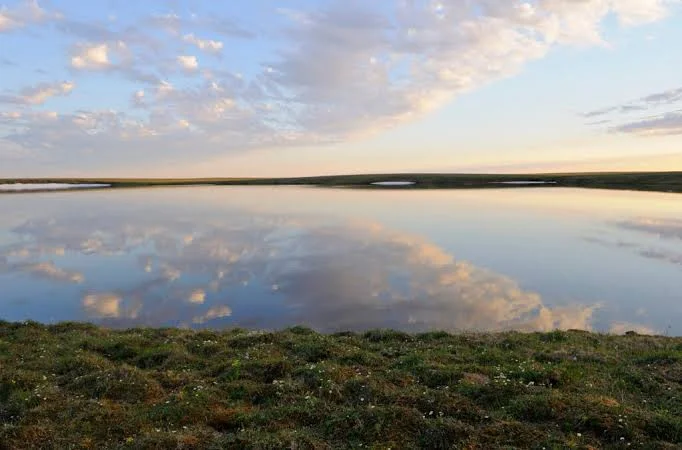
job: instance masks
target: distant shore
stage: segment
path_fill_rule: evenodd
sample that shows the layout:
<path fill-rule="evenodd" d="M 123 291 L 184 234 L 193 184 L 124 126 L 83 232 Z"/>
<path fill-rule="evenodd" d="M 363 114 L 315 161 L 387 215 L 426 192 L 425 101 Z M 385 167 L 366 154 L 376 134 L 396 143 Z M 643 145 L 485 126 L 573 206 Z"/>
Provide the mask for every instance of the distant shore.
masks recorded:
<path fill-rule="evenodd" d="M 636 172 L 525 174 L 440 174 L 418 173 L 350 175 L 342 175 L 311 177 L 267 178 L 186 178 L 180 179 L 144 178 L 28 178 L 0 179 L 0 185 L 9 183 L 107 185 L 95 189 L 105 189 L 165 186 L 189 186 L 196 185 L 241 186 L 259 185 L 263 186 L 290 185 L 340 187 L 375 189 L 455 189 L 568 187 L 682 193 L 682 170 L 674 172 Z"/>
<path fill-rule="evenodd" d="M 682 443 L 682 338 L 635 335 L 615 336 L 576 331 L 447 334 L 442 332 L 411 334 L 388 330 L 351 333 L 321 334 L 300 326 L 275 332 L 150 329 L 111 330 L 87 324 L 65 323 L 48 326 L 35 323 L 0 323 L 0 448 L 286 448 L 309 449 L 342 448 L 538 448 L 679 448 Z"/>

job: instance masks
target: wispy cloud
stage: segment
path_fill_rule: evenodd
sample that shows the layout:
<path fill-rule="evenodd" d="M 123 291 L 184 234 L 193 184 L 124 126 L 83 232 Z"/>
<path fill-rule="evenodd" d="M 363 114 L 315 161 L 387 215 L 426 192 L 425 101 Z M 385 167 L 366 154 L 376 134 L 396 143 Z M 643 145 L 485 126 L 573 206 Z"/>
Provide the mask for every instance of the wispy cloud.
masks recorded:
<path fill-rule="evenodd" d="M 667 219 L 645 218 L 637 218 L 629 220 L 620 221 L 615 224 L 621 228 L 648 233 L 660 237 L 668 239 L 677 239 L 682 240 L 682 219 Z"/>
<path fill-rule="evenodd" d="M 583 113 L 583 117 L 589 119 L 600 118 L 604 116 L 612 116 L 609 118 L 591 123 L 591 125 L 601 125 L 618 120 L 623 123 L 609 127 L 610 132 L 632 134 L 643 136 L 662 136 L 682 134 L 682 110 L 678 109 L 665 111 L 652 115 L 651 111 L 674 107 L 680 108 L 678 104 L 682 101 L 682 88 L 675 88 L 651 94 L 623 104 Z M 623 120 L 621 116 L 630 115 L 647 111 L 647 115 Z"/>
<path fill-rule="evenodd" d="M 627 113 L 644 111 L 663 106 L 668 106 L 682 101 L 682 88 L 677 88 L 651 94 L 633 101 L 628 102 L 623 104 L 609 107 L 584 113 L 582 117 L 590 118 L 597 117 L 613 113 Z"/>
<path fill-rule="evenodd" d="M 190 33 L 183 36 L 184 41 L 195 46 L 199 49 L 205 51 L 209 53 L 220 53 L 223 48 L 224 44 L 222 41 L 207 39 L 200 39 L 193 34 L 194 33 Z"/>
<path fill-rule="evenodd" d="M 682 266 L 682 252 L 668 245 L 639 243 L 621 239 L 617 240 L 595 236 L 588 236 L 583 239 L 589 242 L 604 246 L 618 248 L 629 249 L 636 252 L 640 256 L 649 259 L 657 260 L 661 262 Z M 674 219 L 640 218 L 625 220 L 615 222 L 612 224 L 623 230 L 640 232 L 662 240 L 682 240 L 682 221 Z"/>
<path fill-rule="evenodd" d="M 49 98 L 57 96 L 68 96 L 73 90 L 76 83 L 69 81 L 52 83 L 42 83 L 35 86 L 29 87 L 22 89 L 16 94 L 0 94 L 0 104 L 5 103 L 19 105 L 43 105 Z M 14 118 L 18 119 L 21 117 L 18 113 L 8 112 L 4 112 L 5 118 L 10 119 Z"/>
<path fill-rule="evenodd" d="M 0 6 L 0 33 L 16 30 L 34 24 L 38 24 L 50 20 L 59 18 L 60 14 L 49 12 L 41 7 L 37 0 L 21 0 L 13 7 Z"/>
<path fill-rule="evenodd" d="M 49 262 L 43 262 L 21 266 L 22 265 L 16 267 L 18 270 L 32 273 L 38 276 L 59 281 L 65 281 L 75 283 L 81 283 L 85 280 L 83 274 L 76 272 L 66 270 L 58 267 L 51 261 Z"/>
<path fill-rule="evenodd" d="M 616 126 L 611 129 L 613 132 L 634 134 L 644 136 L 659 136 L 682 135 L 682 111 L 675 111 L 655 116 L 633 121 Z"/>

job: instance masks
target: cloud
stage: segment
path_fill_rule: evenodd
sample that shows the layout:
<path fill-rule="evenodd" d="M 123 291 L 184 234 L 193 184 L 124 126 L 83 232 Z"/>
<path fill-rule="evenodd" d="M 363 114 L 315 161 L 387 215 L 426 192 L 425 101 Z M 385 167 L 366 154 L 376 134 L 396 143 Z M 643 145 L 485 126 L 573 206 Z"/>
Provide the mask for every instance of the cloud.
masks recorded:
<path fill-rule="evenodd" d="M 18 94 L 0 94 L 0 104 L 5 103 L 21 105 L 43 105 L 49 98 L 57 96 L 68 96 L 73 90 L 76 84 L 71 81 L 62 81 L 64 82 L 46 83 L 42 83 L 35 86 L 22 89 Z M 6 117 L 14 113 L 5 111 Z M 17 119 L 20 117 L 13 117 Z"/>
<path fill-rule="evenodd" d="M 179 66 L 184 70 L 189 71 L 193 71 L 198 69 L 199 65 L 196 56 L 188 55 L 179 55 L 176 59 Z"/>
<path fill-rule="evenodd" d="M 22 246 L 5 249 L 0 256 L 25 249 L 27 257 L 36 258 L 37 250 L 57 247 L 85 255 L 107 255 L 122 262 L 131 260 L 126 254 L 138 255 L 129 269 L 144 275 L 144 281 L 123 281 L 114 293 L 97 293 L 96 286 L 87 285 L 83 306 L 91 317 L 105 319 L 113 326 L 175 324 L 185 322 L 201 325 L 230 315 L 231 323 L 258 328 L 275 328 L 300 323 L 324 330 L 390 327 L 414 330 L 436 329 L 459 330 L 546 330 L 572 328 L 590 329 L 596 305 L 550 305 L 535 292 L 524 289 L 512 279 L 461 260 L 422 237 L 392 230 L 375 223 L 331 221 L 327 218 L 278 216 L 236 207 L 230 210 L 229 218 L 214 216 L 197 221 L 196 217 L 145 206 L 146 215 L 141 216 L 138 209 L 112 205 L 110 211 L 93 216 L 75 216 L 64 210 L 51 220 L 35 217 L 13 230 L 21 236 Z M 253 295 L 268 306 L 251 313 L 232 314 L 232 309 L 212 301 L 206 294 L 209 290 L 217 297 L 230 296 L 232 302 L 253 303 Z M 196 280 L 206 280 L 203 286 L 196 286 Z M 196 312 L 203 304 L 207 309 L 204 313 Z"/>
<path fill-rule="evenodd" d="M 83 283 L 85 279 L 82 273 L 65 270 L 56 266 L 52 261 L 23 265 L 18 265 L 13 268 L 16 270 L 31 273 L 37 276 L 58 281 L 62 281 L 76 283 Z"/>
<path fill-rule="evenodd" d="M 622 133 L 633 134 L 641 136 L 670 136 L 682 134 L 682 112 L 677 111 L 667 113 L 657 116 L 629 122 L 610 128 L 613 133 Z"/>
<path fill-rule="evenodd" d="M 206 292 L 202 289 L 195 289 L 190 292 L 188 299 L 189 302 L 195 304 L 203 304 L 205 301 L 206 296 Z"/>
<path fill-rule="evenodd" d="M 195 46 L 201 50 L 211 53 L 220 53 L 223 48 L 224 44 L 222 41 L 210 40 L 203 40 L 198 38 L 192 33 L 183 36 L 184 41 Z"/>
<path fill-rule="evenodd" d="M 200 17 L 196 15 L 184 16 L 172 12 L 161 14 L 155 14 L 145 19 L 142 25 L 161 29 L 172 35 L 179 36 L 183 28 L 191 28 L 208 29 L 229 38 L 251 39 L 255 37 L 255 33 L 243 28 L 232 18 L 209 15 Z"/>
<path fill-rule="evenodd" d="M 207 312 L 202 315 L 193 317 L 192 319 L 192 323 L 197 324 L 203 324 L 207 322 L 215 319 L 228 317 L 232 315 L 232 311 L 230 307 L 223 305 L 210 308 Z"/>
<path fill-rule="evenodd" d="M 335 0 L 304 11 L 279 9 L 277 23 L 286 23 L 284 29 L 270 30 L 277 39 L 269 40 L 261 60 L 231 61 L 229 65 L 201 60 L 181 52 L 188 43 L 206 52 L 217 52 L 224 41 L 200 38 L 186 29 L 209 30 L 230 37 L 253 37 L 227 17 L 205 15 L 183 16 L 171 12 L 144 19 L 131 19 L 126 26 L 100 21 L 90 25 L 66 20 L 61 29 L 80 40 L 71 53 L 71 67 L 75 72 L 92 71 L 120 75 L 144 85 L 130 91 L 131 96 L 141 89 L 150 94 L 144 105 L 146 112 L 111 111 L 107 104 L 86 111 L 63 111 L 62 127 L 45 131 L 41 122 L 26 120 L 21 128 L 0 140 L 0 147 L 20 146 L 45 155 L 46 162 L 78 161 L 83 170 L 102 168 L 121 161 L 131 165 L 194 160 L 198 154 L 187 151 L 187 141 L 205 157 L 254 149 L 314 145 L 345 141 L 374 134 L 425 115 L 463 93 L 520 72 L 527 63 L 544 57 L 557 45 L 603 45 L 602 22 L 613 14 L 626 26 L 657 20 L 665 14 L 667 1 L 552 0 L 520 3 L 500 0 L 423 2 L 392 1 L 379 3 Z M 186 74 L 175 92 L 177 104 L 150 93 L 162 80 L 167 80 L 179 66 Z M 80 115 L 110 117 L 94 134 L 78 125 Z M 171 38 L 161 38 L 158 33 L 169 33 Z M 219 96 L 212 85 L 224 90 Z"/>
<path fill-rule="evenodd" d="M 665 91 L 649 95 L 641 99 L 641 103 L 642 102 L 649 105 L 670 104 L 677 102 L 682 101 L 682 88 L 678 88 Z"/>
<path fill-rule="evenodd" d="M 650 218 L 643 217 L 633 219 L 615 222 L 616 226 L 625 229 L 648 233 L 662 238 L 682 240 L 682 219 L 662 218 Z"/>
<path fill-rule="evenodd" d="M 668 250 L 654 249 L 648 249 L 640 251 L 640 255 L 650 259 L 654 259 L 668 263 L 682 266 L 682 253 L 678 253 L 672 252 Z"/>
<path fill-rule="evenodd" d="M 162 273 L 162 277 L 170 282 L 177 280 L 181 277 L 182 273 L 181 271 L 176 268 L 172 267 L 168 265 L 163 265 L 161 275 Z"/>
<path fill-rule="evenodd" d="M 138 90 L 133 94 L 131 104 L 135 107 L 141 108 L 146 106 L 145 103 L 145 91 L 143 90 Z"/>
<path fill-rule="evenodd" d="M 666 3 L 674 3 L 672 2 L 663 2 L 659 0 L 614 0 L 613 7 L 621 22 L 627 25 L 635 25 L 652 22 L 660 19 L 666 16 L 667 12 L 666 7 Z"/>
<path fill-rule="evenodd" d="M 682 134 L 682 110 L 676 110 L 663 112 L 655 115 L 649 115 L 635 119 L 630 119 L 621 124 L 609 127 L 610 132 L 617 133 L 632 134 L 642 136 L 668 136 Z M 583 113 L 582 117 L 590 119 L 609 115 L 615 116 L 641 112 L 647 112 L 651 110 L 674 106 L 682 101 L 682 88 L 675 88 L 651 94 L 623 104 Z M 600 125 L 612 122 L 612 119 L 594 122 L 590 125 Z"/>
<path fill-rule="evenodd" d="M 626 113 L 644 111 L 657 107 L 670 105 L 682 101 L 682 88 L 676 88 L 648 95 L 626 103 L 597 110 L 587 112 L 582 114 L 583 117 L 588 118 L 597 117 L 613 113 Z"/>
<path fill-rule="evenodd" d="M 81 45 L 71 59 L 71 65 L 74 69 L 83 70 L 101 70 L 110 68 L 112 64 L 109 58 L 109 54 L 110 50 L 108 44 L 104 43 L 105 44 L 85 45 Z M 121 43 L 120 48 L 124 48 L 125 44 Z"/>
<path fill-rule="evenodd" d="M 397 232 L 378 226 L 351 225 L 340 229 L 333 227 L 318 228 L 304 242 L 300 242 L 298 252 L 308 255 L 300 270 L 287 269 L 273 276 L 279 288 L 277 292 L 290 300 L 300 314 L 296 321 L 324 329 L 362 329 L 384 326 L 415 330 L 435 329 L 456 330 L 545 330 L 573 328 L 589 329 L 596 306 L 547 307 L 538 294 L 521 289 L 514 280 L 456 259 L 450 254 L 420 237 Z"/>
<path fill-rule="evenodd" d="M 91 317 L 106 318 L 118 318 L 122 316 L 121 307 L 123 300 L 119 295 L 111 293 L 100 293 L 98 294 L 88 294 L 83 298 L 82 303 L 85 310 Z"/>
<path fill-rule="evenodd" d="M 40 6 L 38 0 L 21 0 L 12 9 L 4 6 L 0 7 L 0 33 L 11 31 L 28 26 L 28 25 L 40 23 L 49 20 L 59 18 L 58 14 L 48 12 Z"/>
<path fill-rule="evenodd" d="M 682 240 L 682 221 L 675 219 L 638 218 L 615 222 L 612 224 L 621 229 L 649 234 L 652 237 L 664 240 Z M 604 246 L 618 248 L 631 249 L 636 252 L 639 256 L 675 265 L 682 265 L 682 252 L 675 251 L 672 245 L 664 247 L 660 247 L 656 245 L 646 244 L 621 240 L 614 241 L 598 237 L 585 237 L 586 241 Z"/>
<path fill-rule="evenodd" d="M 76 43 L 71 45 L 69 66 L 76 72 L 97 71 L 113 75 L 118 75 L 137 83 L 156 83 L 160 78 L 159 72 L 165 71 L 172 63 L 171 58 L 167 54 L 170 44 L 164 41 L 152 30 L 137 21 L 127 25 L 117 26 L 117 22 L 95 19 L 85 22 L 70 18 L 59 21 L 57 28 L 70 40 L 77 38 Z"/>

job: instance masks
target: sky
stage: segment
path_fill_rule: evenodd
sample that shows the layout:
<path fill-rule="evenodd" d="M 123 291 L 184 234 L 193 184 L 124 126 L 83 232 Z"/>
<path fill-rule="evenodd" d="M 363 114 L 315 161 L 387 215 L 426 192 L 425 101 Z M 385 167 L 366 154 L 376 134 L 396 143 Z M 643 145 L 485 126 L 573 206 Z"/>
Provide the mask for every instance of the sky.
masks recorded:
<path fill-rule="evenodd" d="M 629 170 L 682 170 L 682 3 L 678 0 L 260 0 L 221 2 L 210 0 L 0 0 L 0 177 L 112 176 L 185 177 L 295 176 L 342 173 L 418 172 L 493 172 Z"/>

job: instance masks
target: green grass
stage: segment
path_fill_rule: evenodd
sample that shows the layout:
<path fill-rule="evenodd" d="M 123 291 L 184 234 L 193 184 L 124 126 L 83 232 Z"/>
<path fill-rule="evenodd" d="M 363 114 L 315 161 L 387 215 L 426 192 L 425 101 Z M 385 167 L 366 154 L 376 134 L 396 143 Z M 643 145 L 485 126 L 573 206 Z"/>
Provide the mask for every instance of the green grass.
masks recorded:
<path fill-rule="evenodd" d="M 682 338 L 600 335 L 577 331 L 527 334 L 515 333 L 454 335 L 438 332 L 413 335 L 387 330 L 326 335 L 299 327 L 272 333 L 231 330 L 219 332 L 170 329 L 136 329 L 117 331 L 72 322 L 51 326 L 0 322 L 0 448 L 124 448 L 222 448 L 295 449 L 358 448 L 467 448 L 471 449 L 518 448 L 682 448 Z"/>
<path fill-rule="evenodd" d="M 421 173 L 403 174 L 378 174 L 283 178 L 207 178 L 185 179 L 69 178 L 42 178 L 0 179 L 0 184 L 13 182 L 32 183 L 98 183 L 111 184 L 113 188 L 124 188 L 158 186 L 178 186 L 198 184 L 229 185 L 311 185 L 335 187 L 347 187 L 379 189 L 460 189 L 483 188 L 517 188 L 521 186 L 498 184 L 494 183 L 517 180 L 554 182 L 555 184 L 542 185 L 533 187 L 571 187 L 628 190 L 671 192 L 682 192 L 682 172 L 630 172 L 523 174 L 425 174 Z M 374 181 L 415 181 L 416 185 L 399 187 L 371 186 Z"/>

